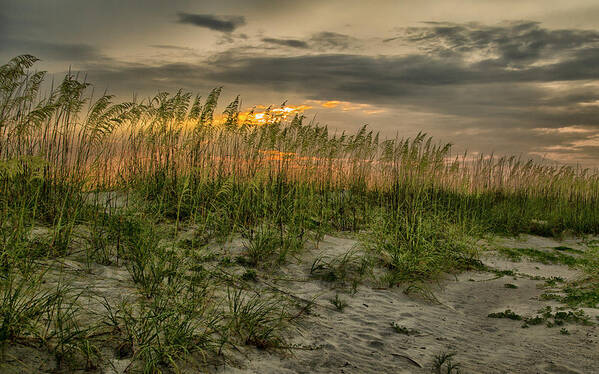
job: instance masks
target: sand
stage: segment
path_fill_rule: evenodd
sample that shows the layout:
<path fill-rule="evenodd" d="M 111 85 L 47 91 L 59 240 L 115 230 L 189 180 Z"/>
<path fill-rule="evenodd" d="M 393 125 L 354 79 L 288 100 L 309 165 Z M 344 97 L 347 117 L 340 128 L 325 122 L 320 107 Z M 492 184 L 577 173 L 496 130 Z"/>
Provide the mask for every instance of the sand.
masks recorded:
<path fill-rule="evenodd" d="M 309 300 L 318 295 L 317 315 L 308 316 L 301 333 L 292 338 L 292 342 L 309 346 L 318 346 L 319 350 L 295 350 L 290 357 L 253 350 L 248 355 L 248 361 L 239 368 L 230 367 L 220 368 L 219 373 L 430 373 L 435 356 L 443 352 L 456 352 L 454 362 L 459 362 L 462 373 L 599 373 L 599 329 L 595 326 L 567 325 L 570 335 L 561 334 L 558 327 L 533 326 L 521 329 L 521 321 L 487 318 L 489 313 L 510 309 L 525 316 L 535 315 L 536 311 L 548 305 L 559 306 L 556 302 L 539 300 L 544 282 L 530 278 L 560 276 L 566 279 L 574 279 L 579 276 L 578 272 L 562 265 L 544 265 L 527 261 L 511 262 L 492 252 L 486 252 L 482 258 L 483 262 L 498 269 L 513 270 L 519 275 L 499 278 L 489 272 L 466 272 L 454 277 L 449 276 L 437 284 L 429 285 L 439 302 L 434 303 L 417 296 L 406 295 L 400 288 L 376 289 L 370 286 L 360 286 L 355 294 L 340 294 L 349 303 L 342 313 L 332 309 L 328 301 L 338 292 L 328 283 L 319 281 L 303 282 L 276 282 L 279 287 Z M 489 246 L 508 246 L 526 248 L 550 249 L 559 245 L 579 249 L 583 246 L 575 239 L 560 241 L 532 236 L 523 236 L 519 239 L 499 238 Z M 332 256 L 339 256 L 355 247 L 357 243 L 349 239 L 326 237 L 317 253 Z M 304 279 L 308 277 L 315 253 L 306 254 L 299 264 L 286 268 L 288 278 Z M 392 322 L 419 331 L 414 336 L 397 333 L 391 326 Z M 594 321 L 599 310 L 585 309 Z M 505 288 L 506 283 L 515 284 L 518 288 Z"/>
<path fill-rule="evenodd" d="M 338 258 L 358 247 L 354 239 L 326 236 L 317 248 L 309 248 L 274 275 L 260 274 L 258 286 L 273 287 L 305 300 L 316 300 L 312 313 L 303 318 L 300 326 L 287 333 L 288 342 L 298 347 L 289 352 L 267 351 L 246 347 L 228 353 L 227 364 L 206 368 L 212 372 L 225 374 L 250 373 L 430 373 L 435 356 L 445 352 L 455 352 L 454 362 L 460 363 L 461 373 L 599 373 L 599 327 L 567 324 L 568 335 L 561 334 L 559 327 L 549 328 L 543 325 L 521 328 L 522 321 L 489 318 L 488 314 L 509 309 L 524 316 L 534 316 L 538 310 L 547 306 L 558 307 L 558 302 L 539 299 L 547 290 L 543 279 L 558 276 L 571 281 L 582 275 L 577 270 L 561 265 L 547 265 L 529 261 L 512 262 L 491 250 L 483 252 L 481 261 L 499 270 L 513 270 L 515 275 L 499 277 L 489 272 L 472 271 L 446 277 L 427 286 L 438 301 L 432 301 L 417 294 L 406 294 L 402 288 L 384 288 L 370 281 L 361 284 L 353 291 L 348 287 L 336 287 L 332 283 L 310 277 L 311 267 L 316 258 Z M 85 265 L 75 259 L 63 260 L 61 275 L 71 277 L 73 285 L 87 289 L 91 297 L 85 306 L 93 310 L 100 307 L 96 300 L 99 295 L 113 301 L 133 295 L 135 288 L 126 269 L 122 267 L 94 265 L 91 272 L 84 271 Z M 8 348 L 9 365 L 0 366 L 1 373 L 53 372 L 52 357 L 36 348 L 15 345 Z M 500 238 L 480 243 L 481 247 L 491 248 L 495 247 L 534 248 L 550 251 L 559 245 L 584 250 L 584 243 L 574 238 L 560 241 L 532 236 L 523 236 L 518 239 Z M 110 352 L 105 352 L 108 356 L 107 364 L 98 372 L 121 374 L 131 361 L 110 358 Z M 225 252 L 233 256 L 242 251 L 242 242 L 237 240 L 226 246 Z M 330 302 L 337 295 L 348 304 L 341 313 Z M 392 322 L 414 333 L 407 335 L 394 330 Z M 595 322 L 599 309 L 584 309 Z M 506 288 L 505 283 L 513 284 L 518 288 Z"/>

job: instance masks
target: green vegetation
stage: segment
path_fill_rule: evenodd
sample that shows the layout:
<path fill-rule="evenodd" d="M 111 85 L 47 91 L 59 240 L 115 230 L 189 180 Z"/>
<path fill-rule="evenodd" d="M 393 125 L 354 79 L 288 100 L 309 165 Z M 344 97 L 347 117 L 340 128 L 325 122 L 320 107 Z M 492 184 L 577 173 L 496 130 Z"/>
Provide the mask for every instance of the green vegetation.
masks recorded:
<path fill-rule="evenodd" d="M 599 247 L 591 246 L 584 254 L 580 261 L 581 266 L 586 276 L 583 278 L 566 283 L 560 293 L 544 293 L 541 297 L 548 300 L 557 300 L 573 308 L 580 307 L 598 308 L 599 304 Z"/>
<path fill-rule="evenodd" d="M 526 257 L 536 262 L 539 262 L 545 264 L 561 264 L 571 266 L 575 266 L 584 263 L 585 260 L 574 256 L 558 252 L 556 253 L 549 252 L 533 248 L 499 248 L 498 252 L 514 261 L 520 261 L 522 257 Z"/>
<path fill-rule="evenodd" d="M 576 254 L 580 254 L 580 255 L 584 254 L 584 252 L 580 250 L 575 249 L 565 246 L 558 246 L 553 248 L 558 251 L 562 251 Z"/>
<path fill-rule="evenodd" d="M 501 312 L 497 312 L 488 314 L 489 319 L 490 318 L 505 318 L 515 320 L 521 320 L 524 318 L 523 317 L 515 313 L 509 309 L 504 310 L 506 311 Z"/>
<path fill-rule="evenodd" d="M 590 318 L 582 309 L 567 311 L 559 310 L 552 312 L 552 307 L 548 306 L 538 311 L 537 315 L 530 317 L 524 317 L 508 309 L 502 312 L 491 313 L 487 316 L 490 318 L 504 318 L 523 322 L 522 328 L 528 328 L 529 326 L 545 324 L 547 327 L 562 326 L 567 322 L 585 325 L 592 325 L 593 323 Z"/>
<path fill-rule="evenodd" d="M 355 250 L 351 250 L 341 255 L 331 258 L 323 256 L 318 256 L 313 262 L 311 266 L 310 273 L 312 277 L 326 281 L 335 283 L 340 286 L 342 286 L 348 283 L 355 289 L 360 281 L 368 275 L 371 264 L 369 257 Z"/>
<path fill-rule="evenodd" d="M 387 286 L 404 285 L 409 289 L 426 289 L 426 282 L 448 272 L 482 268 L 475 241 L 487 233 L 559 235 L 567 230 L 577 233 L 599 233 L 599 175 L 577 168 L 546 166 L 511 158 L 452 156 L 450 144 L 437 144 L 424 133 L 410 139 L 383 139 L 365 127 L 352 134 L 330 132 L 326 126 L 305 123 L 302 115 L 285 122 L 274 111 L 267 111 L 262 125 L 241 118 L 239 98 L 228 105 L 222 116 L 214 115 L 221 90 L 216 88 L 204 99 L 182 91 L 172 94 L 162 92 L 143 102 L 115 102 L 111 95 L 92 96 L 90 85 L 70 73 L 43 98 L 39 94 L 46 74 L 29 70 L 37 59 L 24 54 L 0 66 L 0 345 L 21 344 L 44 348 L 54 356 L 57 368 L 90 369 L 108 360 L 106 348 L 112 348 L 118 358 L 131 358 L 130 371 L 153 373 L 176 370 L 182 365 L 202 365 L 244 345 L 265 349 L 288 349 L 286 336 L 306 310 L 283 292 L 266 292 L 259 282 L 264 271 L 272 273 L 302 252 L 308 242 L 317 247 L 325 234 L 342 232 L 360 239 L 362 247 L 335 258 L 319 257 L 312 263 L 312 276 L 339 284 L 350 283 L 354 291 L 362 279 L 371 276 Z M 549 255 L 519 250 L 510 256 L 524 255 L 550 262 L 586 266 L 590 279 L 569 293 L 568 303 L 597 304 L 597 253 L 578 262 L 559 252 Z M 118 298 L 72 281 L 81 275 L 68 264 L 74 259 L 85 264 L 85 272 L 92 277 L 106 270 L 118 274 L 123 293 Z M 226 250 L 235 238 L 241 238 L 245 249 L 240 256 L 213 254 L 211 245 Z M 438 371 L 457 372 L 450 354 L 439 358 Z M 240 264 L 247 268 L 240 275 L 233 272 Z M 334 304 L 339 310 L 344 303 L 337 298 Z"/>
<path fill-rule="evenodd" d="M 391 321 L 391 327 L 398 333 L 406 335 L 418 335 L 419 331 L 418 330 L 400 325 L 393 321 L 392 323 Z"/>
<path fill-rule="evenodd" d="M 336 294 L 334 298 L 330 300 L 331 304 L 335 307 L 337 311 L 341 312 L 345 311 L 344 310 L 348 305 L 348 303 L 344 300 L 339 297 L 339 294 Z"/>
<path fill-rule="evenodd" d="M 436 374 L 457 374 L 461 373 L 460 368 L 461 365 L 459 363 L 455 363 L 454 360 L 456 353 L 452 352 L 443 352 L 435 356 L 433 363 L 432 372 Z"/>

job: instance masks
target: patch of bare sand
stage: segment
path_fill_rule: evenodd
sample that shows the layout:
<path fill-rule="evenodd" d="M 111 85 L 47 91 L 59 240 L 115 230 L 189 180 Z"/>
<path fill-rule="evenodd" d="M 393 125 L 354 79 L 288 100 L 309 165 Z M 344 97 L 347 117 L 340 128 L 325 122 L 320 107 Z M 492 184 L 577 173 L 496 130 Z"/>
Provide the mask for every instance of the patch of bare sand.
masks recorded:
<path fill-rule="evenodd" d="M 468 272 L 444 280 L 434 287 L 434 293 L 440 304 L 405 295 L 400 289 L 379 289 L 361 285 L 355 294 L 339 294 L 349 304 L 342 313 L 333 309 L 328 301 L 338 292 L 328 283 L 316 280 L 308 281 L 310 267 L 315 257 L 320 255 L 339 256 L 355 247 L 356 242 L 349 239 L 326 237 L 318 250 L 309 251 L 300 262 L 286 267 L 286 277 L 303 281 L 277 281 L 277 286 L 305 299 L 317 298 L 318 308 L 304 321 L 301 333 L 291 338 L 291 342 L 305 347 L 318 347 L 312 350 L 294 350 L 289 357 L 255 350 L 247 353 L 245 363 L 236 367 L 223 367 L 216 371 L 223 373 L 430 373 L 435 355 L 444 352 L 457 352 L 456 361 L 464 373 L 596 373 L 599 358 L 599 330 L 596 326 L 566 325 L 570 335 L 560 334 L 559 328 L 548 328 L 543 325 L 521 328 L 522 321 L 488 318 L 489 313 L 510 309 L 524 316 L 534 316 L 538 310 L 548 305 L 557 306 L 555 302 L 540 300 L 544 283 L 539 277 L 560 276 L 565 279 L 574 279 L 580 274 L 566 266 L 537 264 L 529 261 L 511 262 L 493 254 L 483 255 L 483 262 L 500 270 L 514 270 L 517 275 L 499 278 L 489 272 Z M 501 239 L 501 245 L 512 245 L 518 247 L 552 248 L 560 245 L 583 249 L 579 241 L 558 242 L 550 239 L 528 236 L 520 239 Z M 391 322 L 419 332 L 413 335 L 400 334 L 391 327 Z M 597 310 L 587 309 L 594 321 Z M 506 288 L 506 282 L 518 288 Z"/>

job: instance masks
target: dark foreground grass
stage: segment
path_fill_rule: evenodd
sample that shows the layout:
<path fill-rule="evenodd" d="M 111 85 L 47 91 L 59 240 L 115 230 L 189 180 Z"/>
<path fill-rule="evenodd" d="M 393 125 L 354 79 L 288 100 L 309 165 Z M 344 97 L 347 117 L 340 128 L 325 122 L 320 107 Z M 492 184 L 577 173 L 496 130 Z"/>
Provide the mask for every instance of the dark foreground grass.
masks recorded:
<path fill-rule="evenodd" d="M 186 92 L 161 93 L 143 102 L 113 103 L 113 96 L 91 97 L 88 84 L 70 74 L 44 98 L 38 95 L 45 73 L 29 71 L 37 59 L 21 55 L 0 68 L 0 337 L 3 350 L 10 344 L 30 344 L 53 352 L 57 366 L 96 368 L 112 356 L 132 359 L 129 370 L 149 373 L 174 370 L 186 365 L 202 365 L 246 344 L 263 349 L 287 349 L 285 335 L 307 308 L 295 305 L 286 295 L 266 293 L 257 286 L 258 271 L 272 271 L 300 253 L 309 241 L 317 247 L 325 234 L 343 232 L 360 238 L 364 252 L 334 259 L 320 258 L 313 263 L 312 276 L 354 285 L 370 274 L 372 265 L 384 268 L 383 283 L 419 287 L 444 273 L 481 267 L 475 241 L 486 233 L 560 235 L 567 230 L 578 234 L 599 233 L 599 175 L 574 168 L 541 165 L 513 158 L 451 157 L 451 145 L 437 144 L 423 133 L 412 139 L 383 139 L 365 127 L 353 134 L 331 134 L 325 126 L 304 123 L 302 115 L 285 122 L 267 110 L 268 121 L 260 124 L 240 118 L 238 98 L 220 115 L 215 115 L 220 89 L 213 90 L 204 101 Z M 97 265 L 126 269 L 136 289 L 120 301 L 98 299 L 102 313 L 83 307 L 82 291 L 50 280 L 45 274 L 66 258 L 83 255 L 89 273 Z M 245 250 L 241 257 L 213 259 L 204 249 L 211 242 L 224 247 L 235 237 L 243 237 Z M 571 297 L 593 303 L 597 277 L 596 256 L 585 260 L 591 291 L 579 286 Z M 227 272 L 225 267 L 236 262 L 248 267 L 241 277 Z M 207 266 L 214 260 L 220 261 L 220 269 Z M 563 261 L 559 253 L 547 261 Z M 182 231 L 193 234 L 182 239 Z"/>

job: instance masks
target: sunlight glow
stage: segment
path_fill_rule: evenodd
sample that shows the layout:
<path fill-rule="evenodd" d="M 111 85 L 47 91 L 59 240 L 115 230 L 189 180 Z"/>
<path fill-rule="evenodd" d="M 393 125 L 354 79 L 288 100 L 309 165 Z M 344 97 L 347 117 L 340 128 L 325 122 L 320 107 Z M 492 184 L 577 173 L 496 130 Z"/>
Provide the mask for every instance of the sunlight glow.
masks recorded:
<path fill-rule="evenodd" d="M 261 106 L 257 106 L 251 110 L 240 112 L 238 116 L 239 122 L 254 125 L 262 125 L 274 123 L 291 119 L 297 114 L 301 114 L 306 110 L 313 108 L 308 105 L 290 106 L 286 105 L 278 108 L 273 108 Z M 263 111 L 255 112 L 256 107 L 258 109 L 264 109 Z"/>

